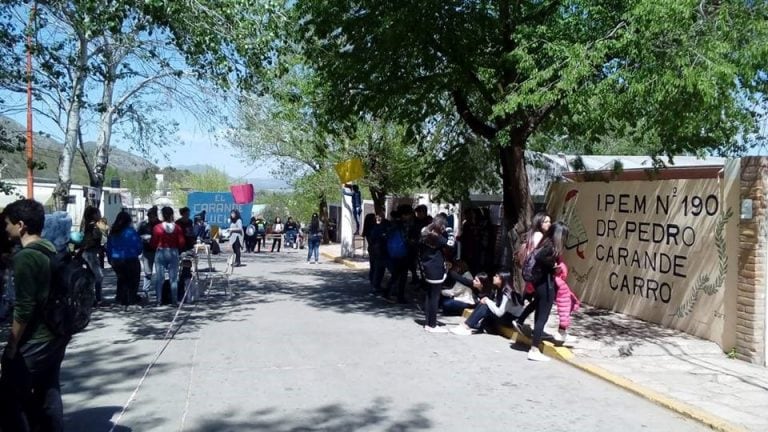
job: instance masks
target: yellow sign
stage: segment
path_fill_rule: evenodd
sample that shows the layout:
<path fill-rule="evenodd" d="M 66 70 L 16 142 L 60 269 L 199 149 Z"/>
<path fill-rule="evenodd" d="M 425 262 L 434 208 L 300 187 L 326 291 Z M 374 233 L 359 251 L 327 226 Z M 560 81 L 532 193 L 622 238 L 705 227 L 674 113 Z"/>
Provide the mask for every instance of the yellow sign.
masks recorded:
<path fill-rule="evenodd" d="M 361 159 L 356 158 L 337 163 L 335 167 L 336 172 L 342 184 L 356 180 L 364 176 L 363 164 Z"/>

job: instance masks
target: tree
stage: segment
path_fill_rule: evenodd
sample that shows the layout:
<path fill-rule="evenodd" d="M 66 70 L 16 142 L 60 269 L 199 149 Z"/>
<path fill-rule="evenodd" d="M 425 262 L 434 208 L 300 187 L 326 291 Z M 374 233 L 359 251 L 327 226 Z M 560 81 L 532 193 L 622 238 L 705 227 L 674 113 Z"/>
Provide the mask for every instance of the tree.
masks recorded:
<path fill-rule="evenodd" d="M 174 201 L 183 205 L 187 205 L 187 193 L 192 191 L 207 192 L 215 192 L 228 191 L 231 182 L 228 176 L 223 171 L 211 168 L 201 173 L 194 173 L 187 171 L 183 172 L 179 175 L 169 179 L 171 194 Z"/>
<path fill-rule="evenodd" d="M 598 0 L 546 0 L 537 2 L 442 0 L 383 2 L 371 0 L 331 0 L 323 2 L 300 0 L 290 9 L 297 29 L 291 29 L 326 93 L 323 115 L 336 120 L 364 111 L 416 125 L 444 112 L 448 100 L 463 123 L 483 141 L 455 141 L 456 146 L 488 144 L 501 168 L 505 213 L 509 226 L 519 223 L 518 231 L 528 223 L 532 209 L 523 151 L 537 134 L 548 133 L 555 136 L 579 136 L 589 139 L 610 133 L 615 124 L 647 127 L 642 137 L 655 156 L 724 149 L 739 152 L 739 134 L 754 130 L 754 101 L 761 99 L 768 77 L 762 70 L 768 57 L 768 3 L 738 0 L 641 0 L 629 2 Z"/>

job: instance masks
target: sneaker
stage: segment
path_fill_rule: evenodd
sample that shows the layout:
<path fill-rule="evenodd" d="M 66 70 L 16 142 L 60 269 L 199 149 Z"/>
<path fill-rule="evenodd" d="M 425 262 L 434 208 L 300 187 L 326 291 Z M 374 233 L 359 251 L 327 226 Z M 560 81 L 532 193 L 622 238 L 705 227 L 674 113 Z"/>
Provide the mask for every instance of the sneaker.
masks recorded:
<path fill-rule="evenodd" d="M 538 348 L 531 348 L 528 353 L 527 358 L 528 360 L 533 361 L 547 362 L 551 360 L 551 359 L 542 353 L 541 352 Z"/>
<path fill-rule="evenodd" d="M 437 326 L 433 327 L 427 326 L 425 324 L 424 329 L 424 330 L 430 333 L 446 333 L 449 331 L 444 327 Z"/>
<path fill-rule="evenodd" d="M 462 325 L 458 325 L 454 327 L 452 327 L 449 331 L 452 333 L 456 335 L 461 335 L 465 336 L 473 334 L 473 330 L 469 328 Z"/>
<path fill-rule="evenodd" d="M 578 341 L 577 337 L 569 334 L 567 330 L 559 329 L 557 335 L 555 335 L 555 340 L 562 343 L 564 345 L 572 345 Z"/>

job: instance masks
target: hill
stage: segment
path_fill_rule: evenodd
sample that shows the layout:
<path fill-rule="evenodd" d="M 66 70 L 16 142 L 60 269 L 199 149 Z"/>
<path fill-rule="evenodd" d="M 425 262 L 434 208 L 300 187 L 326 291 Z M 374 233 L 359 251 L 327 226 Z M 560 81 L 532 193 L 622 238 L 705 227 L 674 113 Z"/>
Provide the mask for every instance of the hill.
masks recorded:
<path fill-rule="evenodd" d="M 44 168 L 36 171 L 36 177 L 53 179 L 57 178 L 57 172 L 58 160 L 64 144 L 42 133 L 34 133 L 34 156 L 35 160 L 44 164 Z M 114 147 L 110 151 L 109 166 L 121 172 L 133 172 L 142 171 L 148 168 L 154 170 L 158 169 L 154 164 L 144 158 Z M 16 178 L 25 177 L 26 173 L 25 169 L 26 165 L 24 153 L 12 153 L 3 155 L 3 160 L 6 166 L 2 173 L 3 178 Z M 26 131 L 24 126 L 9 118 L 0 116 L 0 133 L 5 132 L 9 138 L 19 137 L 24 140 Z M 72 172 L 73 182 L 77 184 L 88 184 L 89 179 L 81 157 L 77 153 L 73 166 Z M 87 153 L 93 154 L 95 143 L 90 142 L 85 144 Z"/>

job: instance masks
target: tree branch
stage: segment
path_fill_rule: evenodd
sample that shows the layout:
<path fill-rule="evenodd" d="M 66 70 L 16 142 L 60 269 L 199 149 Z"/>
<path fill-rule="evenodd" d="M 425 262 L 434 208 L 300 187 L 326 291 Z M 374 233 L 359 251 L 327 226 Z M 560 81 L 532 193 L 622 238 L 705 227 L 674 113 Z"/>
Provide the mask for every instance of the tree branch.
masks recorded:
<path fill-rule="evenodd" d="M 499 131 L 492 126 L 486 124 L 478 118 L 470 111 L 466 97 L 459 90 L 453 90 L 452 96 L 458 113 L 467 124 L 472 131 L 487 139 L 493 139 Z"/>

